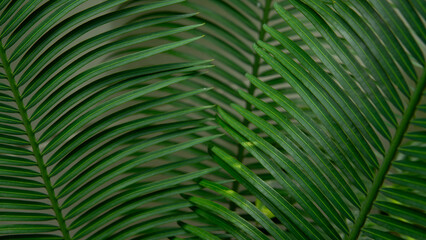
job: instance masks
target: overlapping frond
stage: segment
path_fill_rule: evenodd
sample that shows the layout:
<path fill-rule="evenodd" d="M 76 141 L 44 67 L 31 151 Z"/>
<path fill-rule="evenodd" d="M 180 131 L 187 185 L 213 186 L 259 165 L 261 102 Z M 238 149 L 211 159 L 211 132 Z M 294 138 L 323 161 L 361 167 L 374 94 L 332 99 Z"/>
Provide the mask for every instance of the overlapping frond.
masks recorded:
<path fill-rule="evenodd" d="M 0 237 L 18 239 L 249 239 L 424 239 L 426 235 L 424 190 L 425 122 L 424 90 L 426 82 L 424 69 L 425 13 L 422 0 L 225 0 L 110 0 L 97 3 L 85 0 L 68 1 L 4 0 L 0 2 L 0 216 Z M 214 140 L 208 155 L 204 146 Z M 214 119 L 221 129 L 212 126 Z M 211 159 L 222 167 L 215 168 Z M 218 138 L 220 131 L 228 134 Z"/>
<path fill-rule="evenodd" d="M 425 155 L 422 131 L 409 132 L 410 123 L 422 125 L 421 117 L 421 99 L 425 88 L 424 57 L 421 49 L 424 45 L 422 33 L 425 27 L 421 19 L 425 17 L 410 1 L 392 1 L 390 5 L 381 1 L 329 1 L 289 0 L 284 4 L 277 2 L 274 7 L 279 17 L 299 38 L 293 38 L 273 24 L 262 26 L 271 42 L 259 41 L 253 46 L 256 52 L 280 77 L 272 81 L 290 85 L 298 97 L 292 98 L 261 75 L 247 74 L 252 91 L 239 91 L 240 98 L 254 107 L 248 109 L 238 101 L 230 105 L 233 110 L 219 108 L 217 123 L 258 161 L 256 167 L 239 162 L 238 156 L 218 146 L 210 148 L 213 158 L 253 195 L 261 205 L 248 202 L 240 193 L 207 181 L 201 181 L 199 185 L 211 190 L 233 202 L 247 213 L 247 218 L 239 221 L 232 212 L 209 200 L 202 201 L 196 197 L 188 199 L 200 209 L 220 219 L 218 226 L 233 225 L 236 229 L 222 228 L 241 240 L 241 232 L 256 239 L 271 237 L 278 239 L 356 239 L 360 236 L 376 239 L 394 239 L 405 238 L 423 239 L 426 234 L 424 220 L 424 192 L 421 188 L 425 173 L 420 173 Z M 402 147 L 406 137 L 419 142 Z M 417 176 L 412 168 L 400 169 L 404 163 L 417 169 Z M 271 220 L 279 226 L 280 231 L 271 227 Z M 398 151 L 404 155 L 400 161 L 396 161 Z M 263 172 L 259 172 L 263 167 L 272 178 Z M 263 230 L 260 235 L 252 227 Z M 246 120 L 241 121 L 234 111 Z M 254 128 L 245 123 L 254 124 Z"/>
<path fill-rule="evenodd" d="M 202 59 L 214 59 L 213 63 L 215 67 L 206 74 L 198 76 L 185 84 L 201 87 L 213 87 L 212 91 L 194 99 L 194 103 L 203 102 L 218 105 L 228 109 L 231 101 L 239 101 L 237 89 L 249 90 L 250 86 L 244 75 L 247 71 L 257 75 L 270 74 L 270 69 L 254 52 L 251 47 L 252 43 L 259 38 L 267 42 L 265 31 L 261 26 L 273 19 L 272 1 L 265 2 L 235 0 L 230 1 L 187 1 L 179 8 L 169 8 L 171 13 L 185 13 L 197 10 L 198 14 L 182 21 L 170 24 L 161 24 L 165 27 L 181 27 L 190 24 L 204 24 L 203 26 L 187 32 L 193 35 L 205 35 L 202 39 L 189 47 L 167 52 L 174 57 L 187 60 Z M 238 149 L 233 142 L 225 137 L 223 142 L 216 142 L 231 151 L 239 151 L 243 154 L 242 149 Z M 162 39 L 172 42 L 182 40 L 183 36 L 166 37 Z M 165 13 L 153 11 L 150 15 L 142 16 L 146 18 L 160 15 Z M 212 112 L 208 117 L 215 117 Z M 134 20 L 142 19 L 139 17 Z"/>

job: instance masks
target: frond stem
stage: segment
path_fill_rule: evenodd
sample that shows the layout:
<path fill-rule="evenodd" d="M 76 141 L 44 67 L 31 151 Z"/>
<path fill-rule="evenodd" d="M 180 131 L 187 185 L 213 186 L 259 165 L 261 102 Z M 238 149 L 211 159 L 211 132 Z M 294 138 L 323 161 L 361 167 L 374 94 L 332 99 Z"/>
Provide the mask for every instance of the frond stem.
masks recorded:
<path fill-rule="evenodd" d="M 380 167 L 371 187 L 363 204 L 359 215 L 353 226 L 352 230 L 349 235 L 348 240 L 353 240 L 357 239 L 361 232 L 362 228 L 366 221 L 368 215 L 372 208 L 374 202 L 376 198 L 394 159 L 395 159 L 399 147 L 409 126 L 411 120 L 415 114 L 416 108 L 420 101 L 423 92 L 425 88 L 426 80 L 426 71 L 424 71 L 419 81 L 418 82 L 400 123 L 397 129 L 388 151 L 381 166 Z"/>
<path fill-rule="evenodd" d="M 268 23 L 272 0 L 266 0 L 265 5 L 263 9 L 262 18 L 260 24 L 260 29 L 258 37 L 259 40 L 263 41 L 265 36 L 266 32 L 263 27 L 263 25 Z M 257 77 L 259 73 L 260 66 L 261 60 L 260 56 L 256 53 L 255 55 L 252 68 L 252 75 L 256 76 Z M 241 162 L 243 162 L 245 150 L 243 146 L 239 144 L 238 148 L 237 159 Z M 248 87 L 248 93 L 252 96 L 256 88 L 254 85 L 250 83 Z M 239 184 L 236 180 L 232 186 L 232 190 L 238 192 Z M 246 104 L 245 108 L 249 111 L 252 111 L 252 104 L 246 101 L 245 104 Z M 236 206 L 232 201 L 230 205 L 230 210 L 235 210 Z M 247 126 L 250 122 L 246 119 L 243 120 L 243 125 Z"/>
<path fill-rule="evenodd" d="M 11 90 L 13 93 L 18 109 L 20 115 L 28 137 L 31 146 L 39 168 L 41 176 L 43 180 L 46 190 L 57 220 L 61 231 L 65 240 L 71 239 L 63 215 L 53 188 L 50 179 L 47 169 L 44 163 L 42 155 L 32 127 L 25 107 L 23 102 L 22 97 L 16 84 L 15 78 L 5 51 L 3 44 L 0 41 L 0 58 L 3 63 L 3 67 L 5 70 L 9 83 Z"/>

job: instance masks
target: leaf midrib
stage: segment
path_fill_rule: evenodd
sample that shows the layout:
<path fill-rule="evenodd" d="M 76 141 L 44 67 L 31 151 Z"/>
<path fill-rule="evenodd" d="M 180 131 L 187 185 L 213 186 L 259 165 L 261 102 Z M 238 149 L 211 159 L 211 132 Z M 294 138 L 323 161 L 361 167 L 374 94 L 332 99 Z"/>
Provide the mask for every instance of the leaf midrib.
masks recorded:
<path fill-rule="evenodd" d="M 421 99 L 424 90 L 426 85 L 426 71 L 423 71 L 423 73 L 419 80 L 407 107 L 404 113 L 401 121 L 397 128 L 395 135 L 390 144 L 389 150 L 385 155 L 383 162 L 379 169 L 371 187 L 363 204 L 361 208 L 360 213 L 354 224 L 353 228 L 349 235 L 344 239 L 350 240 L 354 240 L 358 238 L 366 221 L 367 217 L 370 212 L 384 181 L 393 161 L 398 153 L 398 149 L 401 144 L 405 134 L 408 129 L 410 122 L 414 115 L 417 107 Z"/>
<path fill-rule="evenodd" d="M 42 157 L 39 145 L 36 139 L 35 134 L 30 122 L 27 111 L 22 100 L 22 97 L 16 84 L 15 78 L 5 51 L 4 45 L 0 42 L 0 58 L 3 64 L 4 69 L 9 83 L 9 86 L 13 94 L 15 102 L 16 102 L 20 116 L 33 151 L 34 156 L 36 159 L 39 170 L 50 201 L 56 217 L 57 222 L 65 240 L 71 239 L 60 207 L 56 196 L 48 173 Z"/>
<path fill-rule="evenodd" d="M 266 33 L 265 28 L 264 30 L 263 25 L 268 23 L 271 7 L 272 0 L 265 0 L 265 6 L 263 10 L 262 17 L 260 24 L 260 29 L 259 33 L 258 38 L 263 41 L 265 37 Z M 257 77 L 259 72 L 261 59 L 258 54 L 254 54 L 254 59 L 252 67 L 252 75 Z M 237 152 L 237 160 L 243 163 L 245 148 L 239 144 Z M 248 93 L 252 96 L 256 88 L 250 81 L 248 88 Z M 232 191 L 238 192 L 239 182 L 235 181 L 232 186 Z M 252 103 L 245 101 L 246 106 L 245 107 L 246 110 L 251 111 L 252 107 Z M 235 210 L 236 206 L 232 201 L 230 204 L 230 210 Z M 242 123 L 246 126 L 250 123 L 245 117 Z"/>

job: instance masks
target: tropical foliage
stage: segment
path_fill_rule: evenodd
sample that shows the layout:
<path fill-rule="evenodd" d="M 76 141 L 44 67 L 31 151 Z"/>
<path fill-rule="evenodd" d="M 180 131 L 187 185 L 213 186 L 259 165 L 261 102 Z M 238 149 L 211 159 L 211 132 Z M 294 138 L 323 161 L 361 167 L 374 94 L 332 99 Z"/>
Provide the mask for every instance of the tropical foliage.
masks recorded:
<path fill-rule="evenodd" d="M 425 76 L 426 8 L 421 0 L 168 0 L 48 1 L 2 0 L 0 4 L 0 237 L 7 239 L 353 239 L 426 239 L 426 167 Z"/>

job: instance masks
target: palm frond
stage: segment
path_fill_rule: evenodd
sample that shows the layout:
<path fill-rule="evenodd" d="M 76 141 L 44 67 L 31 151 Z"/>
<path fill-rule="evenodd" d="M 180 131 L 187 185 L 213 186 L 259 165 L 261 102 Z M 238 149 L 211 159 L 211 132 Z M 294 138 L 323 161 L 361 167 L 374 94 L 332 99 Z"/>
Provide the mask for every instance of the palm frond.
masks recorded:
<path fill-rule="evenodd" d="M 259 40 L 254 46 L 255 51 L 273 70 L 270 74 L 280 74 L 274 82 L 288 83 L 300 98 L 290 99 L 261 75 L 247 74 L 252 91 L 239 90 L 240 98 L 252 107 L 248 109 L 238 100 L 232 105 L 233 111 L 219 108 L 217 122 L 231 137 L 240 143 L 261 165 L 251 169 L 240 162 L 239 156 L 217 146 L 211 148 L 211 156 L 218 163 L 266 207 L 267 211 L 259 211 L 239 193 L 217 184 L 202 180 L 199 184 L 231 200 L 249 215 L 253 225 L 277 239 L 276 233 L 267 220 L 271 213 L 276 223 L 285 227 L 285 231 L 279 239 L 357 239 L 360 235 L 374 239 L 425 238 L 423 191 L 419 184 L 424 181 L 423 174 L 417 175 L 409 169 L 402 170 L 398 167 L 406 162 L 419 168 L 424 162 L 424 140 L 421 131 L 409 132 L 410 125 L 421 122 L 415 119 L 425 87 L 424 58 L 421 48 L 423 35 L 416 35 L 425 29 L 424 24 L 419 21 L 421 12 L 414 11 L 411 2 L 395 1 L 395 5 L 385 4 L 381 1 L 326 1 L 290 0 L 285 5 L 276 2 L 274 7 L 282 22 L 288 25 L 301 40 L 289 37 L 287 32 L 275 27 L 281 25 L 262 26 L 271 41 Z M 218 209 L 208 211 L 249 235 L 249 229 L 229 217 L 232 213 L 224 214 Z M 262 167 L 273 177 L 266 180 L 262 174 L 256 174 Z M 196 206 L 206 212 L 205 205 L 213 204 L 197 200 Z M 404 160 L 396 161 L 399 152 Z M 238 231 L 228 232 L 237 238 Z M 277 189 L 283 189 L 286 194 L 280 194 Z M 297 205 L 291 203 L 290 199 L 294 199 Z M 255 93 L 258 88 L 263 94 Z M 406 141 L 411 145 L 403 146 Z"/>
<path fill-rule="evenodd" d="M 0 194 L 1 218 L 0 233 L 4 238 L 61 239 L 109 239 L 122 236 L 134 236 L 176 220 L 190 204 L 179 198 L 179 194 L 200 190 L 199 186 L 187 183 L 216 170 L 202 163 L 210 158 L 197 145 L 215 139 L 215 135 L 194 138 L 194 135 L 214 130 L 208 119 L 194 118 L 191 114 L 205 111 L 212 106 L 187 107 L 167 107 L 193 96 L 205 92 L 208 88 L 194 88 L 179 92 L 169 93 L 162 90 L 202 74 L 201 70 L 211 67 L 208 61 L 188 61 L 129 68 L 123 67 L 191 43 L 200 38 L 196 36 L 171 43 L 158 43 L 141 51 L 119 55 L 113 55 L 125 48 L 192 30 L 200 25 L 191 25 L 148 32 L 148 28 L 188 18 L 194 14 L 178 14 L 166 13 L 162 16 L 139 21 L 109 29 L 104 26 L 155 10 L 162 11 L 165 7 L 180 4 L 182 0 L 170 0 L 147 3 L 120 0 L 104 1 L 96 4 L 82 1 L 1 1 L 0 30 L 1 75 L 0 162 L 1 187 Z M 178 156 L 185 151 L 199 153 L 182 161 Z M 137 227 L 141 220 L 150 219 L 154 216 L 163 220 L 146 222 L 144 227 Z M 186 213 L 188 218 L 198 218 L 195 213 Z M 188 166 L 194 166 L 196 170 L 192 172 Z M 170 201 L 159 206 L 158 202 Z M 161 112 L 151 110 L 162 108 Z"/>

